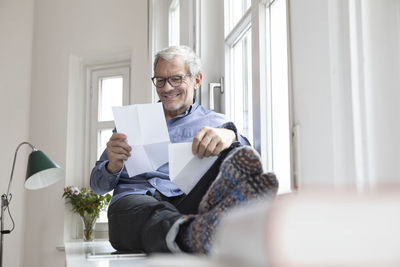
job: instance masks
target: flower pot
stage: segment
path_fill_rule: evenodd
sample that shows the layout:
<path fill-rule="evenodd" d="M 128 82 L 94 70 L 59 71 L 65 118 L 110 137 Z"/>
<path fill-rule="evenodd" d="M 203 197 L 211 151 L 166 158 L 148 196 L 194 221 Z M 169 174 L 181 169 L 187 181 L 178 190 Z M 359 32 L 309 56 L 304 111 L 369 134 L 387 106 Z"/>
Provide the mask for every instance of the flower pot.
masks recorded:
<path fill-rule="evenodd" d="M 81 217 L 83 224 L 83 241 L 87 242 L 89 241 L 93 241 L 94 239 L 94 231 L 97 218 L 96 216 L 92 216 L 86 212 L 85 212 L 83 216 L 81 216 Z"/>

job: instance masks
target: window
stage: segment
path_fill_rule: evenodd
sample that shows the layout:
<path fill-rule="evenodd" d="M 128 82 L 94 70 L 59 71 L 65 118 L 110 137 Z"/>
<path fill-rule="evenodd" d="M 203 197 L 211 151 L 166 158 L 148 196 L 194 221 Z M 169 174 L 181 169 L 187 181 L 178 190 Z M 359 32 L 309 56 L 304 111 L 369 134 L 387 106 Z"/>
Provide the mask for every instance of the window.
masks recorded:
<path fill-rule="evenodd" d="M 287 13 L 287 0 L 262 0 L 258 1 L 234 0 L 225 0 L 225 58 L 226 88 L 227 114 L 235 122 L 239 131 L 248 137 L 250 141 L 261 154 L 265 170 L 272 171 L 276 173 L 280 183 L 279 193 L 290 192 L 292 183 L 290 103 L 289 84 Z"/>
<path fill-rule="evenodd" d="M 90 166 L 94 166 L 95 162 L 97 161 L 103 152 L 115 126 L 114 125 L 112 110 L 112 106 L 120 106 L 129 104 L 130 66 L 126 63 L 121 64 L 97 66 L 89 68 L 91 105 L 90 126 Z M 99 222 L 107 221 L 107 217 L 105 212 L 101 212 Z"/>
<path fill-rule="evenodd" d="M 263 144 L 269 144 L 268 149 L 269 156 L 267 164 L 276 174 L 280 182 L 280 193 L 291 192 L 291 152 L 290 143 L 291 145 L 289 105 L 290 101 L 289 96 L 288 50 L 286 0 L 274 0 L 265 6 L 266 10 L 266 17 L 265 23 L 266 35 L 266 67 L 267 87 L 265 91 L 267 103 L 267 112 L 268 119 L 260 123 L 267 123 L 267 136 L 263 136 L 264 140 Z"/>
<path fill-rule="evenodd" d="M 225 16 L 225 36 L 228 36 L 229 34 L 244 16 L 245 14 L 249 9 L 251 4 L 251 0 L 225 0 L 226 11 Z"/>
<path fill-rule="evenodd" d="M 180 9 L 179 0 L 173 0 L 170 5 L 169 12 L 169 23 L 168 27 L 169 33 L 169 45 L 179 45 L 180 43 Z"/>
<path fill-rule="evenodd" d="M 251 31 L 247 30 L 243 36 L 232 48 L 232 61 L 233 69 L 232 67 L 233 74 L 232 81 L 234 86 L 232 92 L 232 103 L 234 107 L 234 111 L 232 113 L 233 119 L 243 134 L 249 138 L 249 140 L 253 140 L 252 131 L 252 86 L 251 51 Z"/>
<path fill-rule="evenodd" d="M 239 131 L 249 138 L 251 144 L 253 140 L 252 102 L 252 61 L 251 13 L 249 7 L 250 1 L 234 1 L 230 0 L 225 2 L 228 6 L 226 16 L 225 25 L 225 29 L 232 29 L 231 31 L 227 31 L 225 40 L 227 60 L 226 65 L 227 84 L 229 84 L 230 91 L 227 92 L 228 104 L 227 112 L 230 117 L 235 123 Z M 234 21 L 238 23 L 233 25 Z"/>
<path fill-rule="evenodd" d="M 241 133 L 248 137 L 252 145 L 260 152 L 265 170 L 275 172 L 280 182 L 279 193 L 291 192 L 293 176 L 292 165 L 292 131 L 290 101 L 291 101 L 289 63 L 287 0 L 225 0 L 218 4 L 209 5 L 205 2 L 197 1 L 201 8 L 196 8 L 196 12 L 201 12 L 198 17 L 202 20 L 196 20 L 203 34 L 196 35 L 196 45 L 203 60 L 204 68 L 212 69 L 219 75 L 224 74 L 224 92 L 221 99 L 221 110 L 234 122 Z M 179 23 L 173 14 L 179 6 L 179 1 L 170 1 L 169 12 L 169 39 L 171 45 L 174 33 L 179 34 Z M 205 23 L 216 17 L 223 19 L 224 24 Z M 185 28 L 180 27 L 181 41 L 185 39 Z M 206 75 L 202 85 L 206 85 L 207 78 L 213 75 Z M 216 61 L 225 63 L 220 65 L 212 66 Z M 185 9 L 184 0 L 180 5 L 181 10 Z M 202 94 L 207 97 L 206 89 Z M 183 11 L 181 19 L 185 19 Z M 222 56 L 221 49 L 225 52 Z M 224 44 L 222 49 L 222 40 Z"/>

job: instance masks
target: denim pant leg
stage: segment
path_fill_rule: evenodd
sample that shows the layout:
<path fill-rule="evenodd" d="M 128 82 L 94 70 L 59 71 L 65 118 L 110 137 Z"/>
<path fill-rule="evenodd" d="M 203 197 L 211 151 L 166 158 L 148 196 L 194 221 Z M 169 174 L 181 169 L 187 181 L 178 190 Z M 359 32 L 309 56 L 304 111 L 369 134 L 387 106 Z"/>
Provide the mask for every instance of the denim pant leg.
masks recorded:
<path fill-rule="evenodd" d="M 127 195 L 111 205 L 108 210 L 109 230 L 109 239 L 112 246 L 119 251 L 142 252 L 150 253 L 153 252 L 169 252 L 166 242 L 166 236 L 174 222 L 182 216 L 176 208 L 171 203 L 164 201 L 160 201 L 149 195 Z"/>

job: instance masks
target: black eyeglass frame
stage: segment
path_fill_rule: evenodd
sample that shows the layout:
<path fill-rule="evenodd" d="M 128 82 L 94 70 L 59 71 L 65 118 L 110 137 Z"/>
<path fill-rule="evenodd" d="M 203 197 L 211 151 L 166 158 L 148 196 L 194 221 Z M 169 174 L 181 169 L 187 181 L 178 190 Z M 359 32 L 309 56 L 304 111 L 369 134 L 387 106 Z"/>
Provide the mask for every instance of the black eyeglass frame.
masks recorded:
<path fill-rule="evenodd" d="M 151 78 L 152 82 L 157 88 L 161 88 L 165 86 L 166 82 L 168 81 L 169 84 L 173 87 L 177 87 L 181 85 L 185 77 L 192 76 L 190 73 L 188 73 L 184 75 L 175 75 L 165 78 L 159 77 L 155 77 L 155 76 Z M 172 78 L 180 78 L 180 82 L 178 84 L 174 83 L 177 85 L 173 85 L 170 79 Z M 157 83 L 156 79 L 163 79 L 163 81 L 162 85 L 158 86 L 157 86 L 156 82 Z"/>

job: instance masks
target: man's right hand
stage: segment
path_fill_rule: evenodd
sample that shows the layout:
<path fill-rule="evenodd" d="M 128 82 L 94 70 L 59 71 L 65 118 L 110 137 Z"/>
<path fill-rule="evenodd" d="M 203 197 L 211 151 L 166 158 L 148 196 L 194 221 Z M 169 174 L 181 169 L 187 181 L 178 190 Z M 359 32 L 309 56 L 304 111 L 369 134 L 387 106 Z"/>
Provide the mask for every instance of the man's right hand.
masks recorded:
<path fill-rule="evenodd" d="M 125 134 L 114 132 L 107 144 L 107 146 L 106 150 L 108 155 L 109 161 L 107 165 L 106 166 L 107 171 L 113 174 L 119 172 L 123 167 L 125 159 L 126 160 L 130 157 L 130 153 L 131 149 L 127 142 L 127 138 Z"/>

